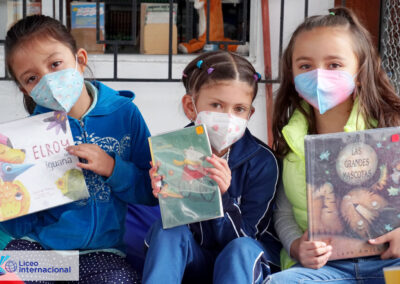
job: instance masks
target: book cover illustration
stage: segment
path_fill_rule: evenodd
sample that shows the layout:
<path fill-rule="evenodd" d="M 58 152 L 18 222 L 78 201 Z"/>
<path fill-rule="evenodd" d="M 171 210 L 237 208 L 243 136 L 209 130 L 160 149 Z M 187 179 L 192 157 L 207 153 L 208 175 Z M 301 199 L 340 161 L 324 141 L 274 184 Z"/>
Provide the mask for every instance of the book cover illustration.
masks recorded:
<path fill-rule="evenodd" d="M 153 164 L 161 163 L 157 173 L 162 176 L 161 186 L 161 190 L 158 196 L 160 206 L 163 228 L 168 228 L 215 218 L 222 217 L 223 213 L 220 191 L 215 181 L 208 177 L 204 168 L 213 166 L 204 159 L 208 156 L 211 156 L 211 149 L 205 127 L 202 125 L 198 125 L 159 135 L 150 137 L 149 140 Z"/>
<path fill-rule="evenodd" d="M 66 114 L 62 112 L 51 112 L 0 124 L 0 221 L 16 218 L 31 213 L 57 206 L 88 197 L 88 192 L 82 171 L 76 165 L 78 158 L 69 154 L 64 148 L 74 143 Z"/>
<path fill-rule="evenodd" d="M 332 245 L 333 251 L 330 260 L 374 255 L 378 255 L 386 249 L 385 245 L 370 245 L 368 241 L 391 231 L 400 226 L 400 127 L 390 127 L 363 131 L 317 135 L 307 135 L 305 141 L 307 194 L 308 204 L 308 221 L 309 239 L 314 240 L 321 240 Z"/>

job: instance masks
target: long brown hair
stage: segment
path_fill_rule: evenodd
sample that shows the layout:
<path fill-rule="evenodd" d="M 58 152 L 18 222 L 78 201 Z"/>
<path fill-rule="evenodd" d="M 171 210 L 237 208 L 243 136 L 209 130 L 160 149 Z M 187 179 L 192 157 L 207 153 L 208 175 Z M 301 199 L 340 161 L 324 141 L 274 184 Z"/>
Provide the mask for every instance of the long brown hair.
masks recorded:
<path fill-rule="evenodd" d="M 77 48 L 75 40 L 65 26 L 58 21 L 50 17 L 42 15 L 32 15 L 20 20 L 11 27 L 8 31 L 5 40 L 5 52 L 7 68 L 8 72 L 17 85 L 19 85 L 18 81 L 15 77 L 11 64 L 12 54 L 23 44 L 32 41 L 33 39 L 48 38 L 52 38 L 62 43 L 68 47 L 74 55 L 77 53 Z M 28 113 L 32 114 L 36 105 L 32 98 L 28 95 L 24 95 L 24 105 Z"/>
<path fill-rule="evenodd" d="M 300 33 L 320 27 L 341 27 L 350 33 L 354 42 L 353 47 L 359 63 L 356 81 L 359 82 L 353 94 L 359 101 L 359 113 L 365 121 L 368 128 L 372 128 L 370 121 L 371 118 L 377 120 L 377 127 L 384 127 L 400 125 L 400 98 L 397 96 L 393 87 L 389 81 L 388 76 L 382 68 L 380 59 L 374 46 L 369 33 L 363 26 L 352 11 L 344 7 L 330 9 L 330 14 L 309 17 L 301 24 L 297 28 L 293 34 L 288 45 L 285 50 L 281 59 L 281 67 L 280 74 L 281 82 L 278 90 L 274 107 L 273 122 L 273 130 L 274 140 L 273 147 L 277 154 L 282 157 L 288 153 L 289 148 L 281 132 L 283 127 L 287 124 L 295 109 L 298 109 L 307 119 L 309 126 L 309 133 L 316 133 L 316 129 L 313 110 L 307 112 L 300 104 L 301 100 L 297 93 L 293 82 L 292 61 L 292 56 L 296 39 Z"/>

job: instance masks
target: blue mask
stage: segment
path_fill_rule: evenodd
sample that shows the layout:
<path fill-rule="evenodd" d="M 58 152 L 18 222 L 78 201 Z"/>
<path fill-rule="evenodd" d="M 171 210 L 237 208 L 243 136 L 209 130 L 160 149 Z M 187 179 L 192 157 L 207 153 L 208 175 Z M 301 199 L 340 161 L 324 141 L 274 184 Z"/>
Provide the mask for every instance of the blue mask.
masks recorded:
<path fill-rule="evenodd" d="M 334 70 L 314 69 L 314 70 L 297 75 L 294 79 L 295 87 L 299 95 L 315 108 L 322 114 L 343 102 L 352 94 L 355 88 L 354 77 L 347 72 L 339 70 Z"/>
<path fill-rule="evenodd" d="M 83 77 L 76 68 L 68 68 L 60 71 L 49 73 L 42 77 L 38 84 L 31 91 L 30 95 L 37 104 L 50 109 L 55 110 L 69 112 L 80 96 L 83 88 L 84 81 Z"/>

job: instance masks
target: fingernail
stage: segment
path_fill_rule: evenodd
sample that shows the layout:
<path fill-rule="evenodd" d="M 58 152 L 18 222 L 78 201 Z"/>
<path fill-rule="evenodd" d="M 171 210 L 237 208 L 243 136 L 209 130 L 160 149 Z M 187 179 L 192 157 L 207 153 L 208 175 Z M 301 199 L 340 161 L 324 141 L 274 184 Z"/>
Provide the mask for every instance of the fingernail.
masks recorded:
<path fill-rule="evenodd" d="M 375 239 L 371 239 L 368 241 L 372 242 L 376 242 L 376 240 Z"/>

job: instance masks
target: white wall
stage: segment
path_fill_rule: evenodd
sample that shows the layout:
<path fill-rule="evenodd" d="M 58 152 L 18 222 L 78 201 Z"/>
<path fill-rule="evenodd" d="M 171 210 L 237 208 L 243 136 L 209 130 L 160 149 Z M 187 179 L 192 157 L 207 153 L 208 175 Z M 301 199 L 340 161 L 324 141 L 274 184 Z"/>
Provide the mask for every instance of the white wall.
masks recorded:
<path fill-rule="evenodd" d="M 182 110 L 180 101 L 185 92 L 182 83 L 156 83 L 106 82 L 111 87 L 117 89 L 133 90 L 136 94 L 135 102 L 139 107 L 145 119 L 152 134 L 180 128 L 188 122 Z M 119 57 L 119 64 L 118 77 L 151 78 L 167 78 L 167 56 L 162 56 L 124 55 Z M 13 82 L 0 81 L 0 122 L 26 117 L 22 104 L 22 95 L 18 90 Z M 251 0 L 250 48 L 250 55 L 248 59 L 252 62 L 258 72 L 263 73 L 264 66 L 263 61 L 261 11 L 261 0 Z M 272 69 L 274 79 L 278 74 L 280 0 L 269 0 L 270 10 L 270 20 Z M 265 85 L 261 84 L 254 104 L 256 111 L 249 123 L 249 127 L 253 134 L 266 142 L 267 140 L 265 97 Z M 283 42 L 285 47 L 294 29 L 304 18 L 304 0 L 285 0 L 284 33 Z M 95 77 L 112 77 L 112 55 L 92 55 L 88 60 Z M 333 6 L 335 0 L 309 0 L 309 14 L 327 14 L 327 9 Z M 173 78 L 180 78 L 183 68 L 194 56 L 174 56 Z M 0 45 L 0 76 L 4 76 L 4 62 L 3 47 Z M 43 0 L 43 13 L 48 14 L 53 10 L 48 7 L 52 1 Z M 0 30 L 5 28 L 0 20 Z M 1 3 L 5 0 L 0 0 L 0 9 Z"/>

